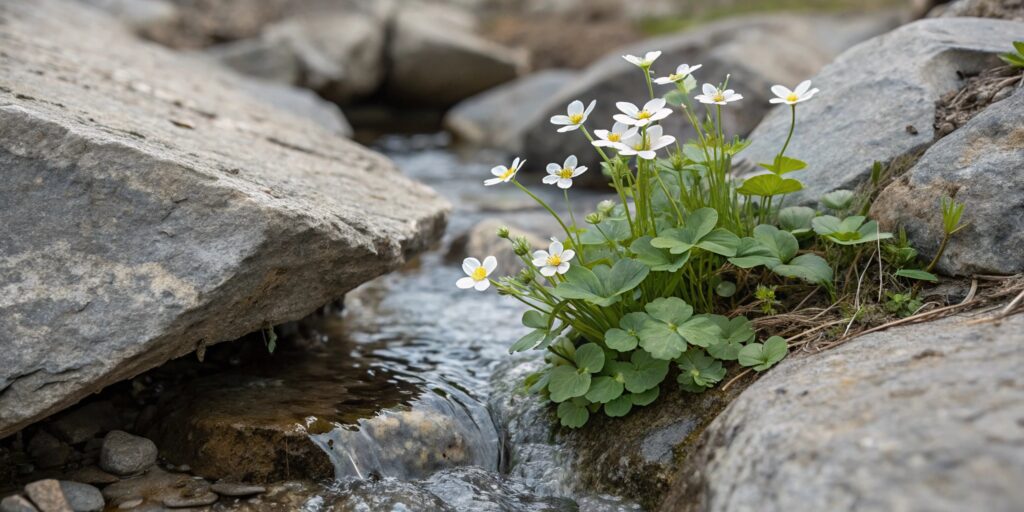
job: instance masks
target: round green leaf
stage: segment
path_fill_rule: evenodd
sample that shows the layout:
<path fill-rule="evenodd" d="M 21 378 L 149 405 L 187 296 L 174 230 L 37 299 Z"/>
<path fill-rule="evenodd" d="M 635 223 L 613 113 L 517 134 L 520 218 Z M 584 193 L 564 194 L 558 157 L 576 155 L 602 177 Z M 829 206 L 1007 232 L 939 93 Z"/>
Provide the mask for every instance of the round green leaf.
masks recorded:
<path fill-rule="evenodd" d="M 639 406 L 645 406 L 655 401 L 659 395 L 660 391 L 660 387 L 656 386 L 641 393 L 634 393 L 629 395 L 634 405 Z"/>
<path fill-rule="evenodd" d="M 560 404 L 557 409 L 557 414 L 560 420 L 561 425 L 571 428 L 578 428 L 583 426 L 589 420 L 589 412 L 586 407 L 576 403 L 576 401 L 567 401 Z"/>
<path fill-rule="evenodd" d="M 610 417 L 622 417 L 629 413 L 633 405 L 633 403 L 630 395 L 624 395 L 604 405 L 605 414 Z"/>
<path fill-rule="evenodd" d="M 589 389 L 591 382 L 591 377 L 589 373 L 579 371 L 575 368 L 569 365 L 555 367 L 551 372 L 548 387 L 551 400 L 555 402 L 563 402 L 571 398 L 583 396 Z"/>
<path fill-rule="evenodd" d="M 603 368 L 605 360 L 604 352 L 600 346 L 594 343 L 588 343 L 581 346 L 576 349 L 575 360 L 577 367 L 582 371 L 589 373 L 597 373 Z"/>
<path fill-rule="evenodd" d="M 598 376 L 592 380 L 591 386 L 585 396 L 586 399 L 594 403 L 606 403 L 621 396 L 623 391 L 623 384 L 611 377 L 605 376 Z"/>

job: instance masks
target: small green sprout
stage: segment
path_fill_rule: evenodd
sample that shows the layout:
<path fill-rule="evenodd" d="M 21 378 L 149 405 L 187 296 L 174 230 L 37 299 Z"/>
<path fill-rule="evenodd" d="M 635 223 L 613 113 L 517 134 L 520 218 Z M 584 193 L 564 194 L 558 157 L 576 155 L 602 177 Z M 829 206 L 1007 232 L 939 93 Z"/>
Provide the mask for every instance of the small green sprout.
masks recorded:
<path fill-rule="evenodd" d="M 925 272 L 931 272 L 938 263 L 947 247 L 949 241 L 953 235 L 968 225 L 966 224 L 960 224 L 965 207 L 965 203 L 957 202 L 953 197 L 943 197 L 940 202 L 942 214 L 943 236 L 936 254 L 926 268 Z"/>
<path fill-rule="evenodd" d="M 776 286 L 770 286 L 758 285 L 755 291 L 755 297 L 761 304 L 761 309 L 764 314 L 773 315 L 776 313 L 775 305 L 781 304 L 776 299 Z"/>
<path fill-rule="evenodd" d="M 1013 41 L 1013 50 L 1009 52 L 1000 55 L 1001 60 L 1014 67 L 1020 68 L 1024 68 L 1024 41 Z"/>
<path fill-rule="evenodd" d="M 885 311 L 903 318 L 913 315 L 920 309 L 923 304 L 921 300 L 913 296 L 913 294 L 907 294 L 890 292 L 886 292 L 886 298 L 884 304 Z"/>

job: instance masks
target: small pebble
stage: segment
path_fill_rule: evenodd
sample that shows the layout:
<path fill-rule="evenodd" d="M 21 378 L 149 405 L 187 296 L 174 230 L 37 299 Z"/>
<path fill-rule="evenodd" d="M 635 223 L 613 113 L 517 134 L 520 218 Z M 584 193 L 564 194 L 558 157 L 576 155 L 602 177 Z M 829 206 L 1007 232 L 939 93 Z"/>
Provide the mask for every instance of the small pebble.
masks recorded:
<path fill-rule="evenodd" d="M 231 483 L 223 482 L 221 483 L 216 483 L 211 486 L 211 490 L 219 495 L 233 497 L 241 497 L 259 494 L 266 492 L 266 488 L 261 486 L 238 483 Z"/>
<path fill-rule="evenodd" d="M 157 456 L 157 449 L 154 443 L 146 438 L 132 435 L 123 431 L 115 430 L 108 433 L 104 439 L 100 455 L 100 467 L 104 470 L 117 475 L 129 475 L 143 472 L 155 464 Z"/>
<path fill-rule="evenodd" d="M 38 512 L 38 509 L 25 498 L 18 495 L 4 497 L 0 504 L 0 511 L 5 512 Z"/>
<path fill-rule="evenodd" d="M 182 496 L 166 498 L 162 501 L 164 505 L 171 508 L 182 508 L 204 506 L 213 504 L 218 500 L 218 496 L 211 492 L 202 495 L 191 497 Z"/>
<path fill-rule="evenodd" d="M 123 502 L 118 505 L 119 509 L 125 510 L 134 508 L 142 504 L 144 500 L 140 498 L 133 498 L 135 499 L 130 499 Z"/>
<path fill-rule="evenodd" d="M 46 479 L 33 482 L 25 486 L 25 491 L 33 503 L 43 512 L 68 512 L 72 511 L 71 507 L 64 495 L 59 482 L 53 479 Z"/>

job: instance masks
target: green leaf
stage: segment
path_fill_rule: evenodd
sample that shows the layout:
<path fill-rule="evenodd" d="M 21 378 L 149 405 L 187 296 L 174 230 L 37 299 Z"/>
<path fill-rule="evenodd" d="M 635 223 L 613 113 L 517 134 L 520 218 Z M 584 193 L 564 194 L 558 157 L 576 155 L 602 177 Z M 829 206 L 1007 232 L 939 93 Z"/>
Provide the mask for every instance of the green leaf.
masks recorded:
<path fill-rule="evenodd" d="M 594 403 L 606 403 L 621 396 L 624 388 L 623 384 L 612 377 L 606 376 L 598 376 L 592 380 L 591 386 L 585 396 L 586 399 Z"/>
<path fill-rule="evenodd" d="M 684 252 L 679 255 L 673 255 L 666 250 L 657 248 L 650 244 L 653 237 L 645 236 L 637 239 L 630 245 L 630 249 L 636 256 L 636 260 L 650 267 L 652 271 L 676 272 L 689 260 L 689 252 Z"/>
<path fill-rule="evenodd" d="M 763 163 L 758 163 L 759 166 L 779 175 L 806 168 L 807 164 L 805 162 L 792 158 L 783 156 L 781 157 L 776 157 L 773 164 Z"/>
<path fill-rule="evenodd" d="M 579 371 L 574 367 L 567 365 L 556 366 L 551 372 L 548 387 L 551 400 L 555 402 L 563 402 L 568 399 L 583 396 L 590 389 L 591 377 L 589 373 Z"/>
<path fill-rule="evenodd" d="M 599 265 L 591 270 L 582 265 L 573 265 L 565 275 L 565 280 L 551 292 L 560 298 L 585 300 L 601 307 L 607 307 L 619 301 L 620 295 L 634 288 L 640 284 L 650 271 L 649 267 L 633 259 L 621 259 L 610 268 L 604 265 Z"/>
<path fill-rule="evenodd" d="M 686 96 L 682 91 L 678 90 L 672 90 L 665 94 L 663 97 L 667 104 L 678 107 L 684 104 Z"/>
<path fill-rule="evenodd" d="M 838 189 L 824 195 L 821 199 L 821 203 L 828 208 L 838 211 L 843 211 L 850 207 L 855 197 L 854 191 L 843 189 Z"/>
<path fill-rule="evenodd" d="M 656 359 L 671 360 L 679 356 L 686 348 L 686 341 L 671 324 L 653 320 L 646 323 L 639 333 L 640 346 Z"/>
<path fill-rule="evenodd" d="M 613 377 L 622 382 L 627 390 L 633 393 L 640 393 L 657 386 L 663 381 L 668 372 L 669 364 L 667 360 L 655 359 L 642 350 L 634 351 L 629 362 L 621 361 L 611 362 L 609 372 Z"/>
<path fill-rule="evenodd" d="M 778 336 L 771 336 L 764 344 L 758 343 L 753 343 L 746 346 L 740 351 L 738 362 L 743 366 L 750 367 L 758 372 L 766 370 L 785 357 L 788 352 L 788 347 L 785 339 Z"/>
<path fill-rule="evenodd" d="M 603 369 L 605 362 L 604 352 L 600 346 L 595 343 L 587 343 L 577 348 L 575 355 L 576 366 L 582 371 L 589 373 L 595 373 L 599 372 Z"/>
<path fill-rule="evenodd" d="M 772 255 L 782 263 L 788 263 L 793 257 L 799 249 L 799 243 L 794 235 L 786 231 L 780 230 L 774 226 L 762 224 L 755 227 L 753 233 L 754 238 L 772 254 Z M 768 265 L 770 269 L 772 265 Z"/>
<path fill-rule="evenodd" d="M 684 390 L 692 392 L 701 392 L 705 389 L 713 386 L 723 378 L 726 372 L 720 361 L 706 355 L 703 350 L 692 348 L 687 351 L 677 360 L 680 371 L 677 380 Z"/>
<path fill-rule="evenodd" d="M 606 404 L 604 404 L 604 410 L 606 415 L 610 417 L 623 417 L 629 413 L 633 405 L 630 395 L 625 395 L 613 400 Z"/>
<path fill-rule="evenodd" d="M 677 331 L 685 340 L 691 344 L 702 347 L 706 347 L 719 341 L 720 331 L 717 325 L 705 315 L 701 315 L 694 317 L 678 326 Z"/>
<path fill-rule="evenodd" d="M 876 221 L 866 221 L 865 216 L 851 216 L 841 220 L 832 216 L 822 216 L 813 219 L 812 224 L 815 232 L 833 242 L 843 245 L 853 245 L 877 241 L 878 240 L 892 238 L 892 233 L 880 232 Z"/>
<path fill-rule="evenodd" d="M 803 254 L 791 260 L 788 264 L 778 265 L 771 269 L 775 273 L 787 277 L 798 278 L 813 284 L 824 284 L 831 283 L 833 275 L 833 270 L 825 260 L 819 256 L 814 254 Z"/>
<path fill-rule="evenodd" d="M 762 174 L 747 179 L 743 183 L 737 190 L 740 194 L 766 197 L 792 193 L 803 189 L 803 185 L 800 181 L 793 179 L 785 179 L 775 174 Z"/>
<path fill-rule="evenodd" d="M 522 325 L 535 329 L 542 329 L 546 331 L 548 328 L 549 324 L 547 315 L 535 310 L 527 310 L 522 317 Z"/>
<path fill-rule="evenodd" d="M 561 298 L 585 300 L 599 305 L 606 306 L 610 305 L 616 301 L 604 297 L 605 290 L 603 285 L 594 272 L 582 265 L 572 265 L 569 270 L 564 276 L 565 280 L 552 290 L 553 294 Z"/>
<path fill-rule="evenodd" d="M 620 242 L 629 239 L 632 235 L 627 219 L 623 218 L 606 218 L 596 225 L 596 227 L 588 228 L 580 237 L 582 245 L 603 245 L 607 244 L 609 239 L 614 242 Z"/>
<path fill-rule="evenodd" d="M 706 161 L 706 154 L 697 144 L 692 143 L 683 145 L 683 155 L 689 160 L 693 162 L 701 163 Z"/>
<path fill-rule="evenodd" d="M 730 342 L 723 340 L 719 340 L 718 342 L 710 345 L 706 349 L 708 353 L 717 359 L 727 361 L 732 361 L 737 359 L 740 351 L 743 348 L 743 344 L 734 342 Z"/>
<path fill-rule="evenodd" d="M 778 258 L 774 257 L 769 249 L 754 238 L 745 237 L 740 240 L 736 255 L 737 256 L 729 258 L 729 262 L 738 267 L 747 269 L 762 265 L 770 267 L 781 263 Z"/>
<path fill-rule="evenodd" d="M 693 308 L 682 299 L 675 297 L 659 298 L 652 301 L 645 306 L 645 309 L 651 317 L 662 322 L 667 323 L 681 324 L 691 317 L 693 313 Z"/>
<path fill-rule="evenodd" d="M 744 316 L 738 316 L 730 319 L 722 315 L 708 315 L 708 318 L 718 326 L 720 333 L 720 339 L 733 343 L 745 343 L 752 340 L 754 336 L 753 324 Z"/>
<path fill-rule="evenodd" d="M 606 272 L 607 267 L 600 266 L 595 269 L 595 272 L 604 284 L 606 296 L 610 297 L 619 295 L 635 288 L 644 280 L 650 271 L 647 266 L 635 260 L 626 258 L 617 261 L 611 269 Z"/>
<path fill-rule="evenodd" d="M 634 405 L 639 406 L 644 406 L 648 405 L 656 400 L 660 392 L 660 388 L 656 386 L 648 390 L 641 393 L 634 393 L 629 395 Z"/>
<path fill-rule="evenodd" d="M 909 269 L 900 269 L 894 275 L 911 279 L 933 282 L 938 282 L 938 276 L 923 270 Z"/>
<path fill-rule="evenodd" d="M 557 407 L 557 414 L 560 420 L 561 425 L 571 428 L 579 428 L 586 424 L 589 418 L 589 412 L 586 406 L 578 403 L 575 400 L 563 402 Z"/>
<path fill-rule="evenodd" d="M 642 327 L 647 316 L 645 313 L 635 312 L 623 316 L 619 323 L 619 328 L 612 328 L 605 333 L 605 343 L 609 348 L 623 352 L 629 351 L 635 349 L 639 343 L 638 332 Z"/>
<path fill-rule="evenodd" d="M 716 295 L 724 298 L 728 298 L 733 296 L 736 292 L 737 288 L 735 283 L 730 281 L 723 281 L 718 283 L 715 287 L 715 291 Z"/>
<path fill-rule="evenodd" d="M 801 206 L 792 206 L 781 209 L 778 218 L 780 227 L 796 235 L 811 231 L 811 222 L 816 214 L 815 210 L 809 207 Z"/>
<path fill-rule="evenodd" d="M 531 349 L 537 346 L 545 338 L 547 333 L 546 330 L 536 329 L 517 340 L 509 349 L 509 353 L 516 353 Z"/>
<path fill-rule="evenodd" d="M 715 229 L 698 241 L 695 245 L 703 249 L 713 253 L 728 257 L 734 256 L 741 240 L 736 235 L 729 231 L 724 229 Z"/>
<path fill-rule="evenodd" d="M 711 208 L 701 208 L 694 211 L 684 219 L 684 229 L 688 229 L 694 240 L 700 240 L 712 231 L 716 226 L 718 219 L 718 215 L 717 211 Z"/>

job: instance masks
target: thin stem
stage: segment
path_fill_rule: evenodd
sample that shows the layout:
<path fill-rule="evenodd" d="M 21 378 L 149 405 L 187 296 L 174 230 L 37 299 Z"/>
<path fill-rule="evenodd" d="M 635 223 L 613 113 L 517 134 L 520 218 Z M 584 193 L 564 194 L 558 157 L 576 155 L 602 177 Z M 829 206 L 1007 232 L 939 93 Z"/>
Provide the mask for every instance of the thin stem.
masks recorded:
<path fill-rule="evenodd" d="M 576 234 L 576 238 L 575 243 L 576 247 L 579 252 L 581 262 L 585 264 L 585 260 L 584 251 L 578 228 L 571 205 L 568 194 L 568 189 L 563 189 L 563 191 L 567 209 L 572 223 L 573 230 Z"/>
<path fill-rule="evenodd" d="M 546 202 L 541 199 L 531 192 L 525 187 L 519 183 L 515 178 L 510 181 L 521 190 L 532 198 L 546 210 L 551 214 L 563 229 L 566 234 L 569 238 L 573 238 L 571 232 L 561 219 Z"/>
<path fill-rule="evenodd" d="M 791 107 L 791 122 L 788 134 L 784 145 L 777 158 L 776 167 L 777 167 L 776 171 L 778 171 L 778 167 L 781 161 L 790 142 L 795 129 L 796 113 L 796 106 L 794 103 Z"/>
<path fill-rule="evenodd" d="M 649 68 L 641 68 L 644 72 L 645 77 L 650 99 L 654 99 L 654 94 L 653 87 L 650 75 L 650 71 Z"/>

